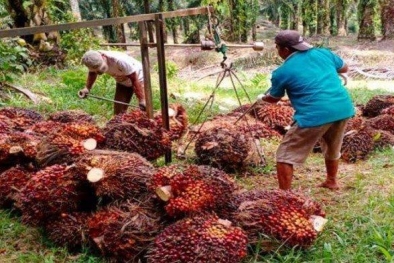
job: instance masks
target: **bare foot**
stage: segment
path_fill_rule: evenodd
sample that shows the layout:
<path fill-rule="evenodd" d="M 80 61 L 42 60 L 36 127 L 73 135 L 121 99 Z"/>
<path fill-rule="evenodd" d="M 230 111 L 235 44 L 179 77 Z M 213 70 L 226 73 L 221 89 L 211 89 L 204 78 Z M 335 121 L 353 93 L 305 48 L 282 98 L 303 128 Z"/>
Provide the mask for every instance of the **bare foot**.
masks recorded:
<path fill-rule="evenodd" d="M 334 190 L 338 190 L 339 188 L 338 184 L 335 182 L 330 182 L 326 181 L 318 185 L 318 187 L 329 188 L 327 189 Z"/>

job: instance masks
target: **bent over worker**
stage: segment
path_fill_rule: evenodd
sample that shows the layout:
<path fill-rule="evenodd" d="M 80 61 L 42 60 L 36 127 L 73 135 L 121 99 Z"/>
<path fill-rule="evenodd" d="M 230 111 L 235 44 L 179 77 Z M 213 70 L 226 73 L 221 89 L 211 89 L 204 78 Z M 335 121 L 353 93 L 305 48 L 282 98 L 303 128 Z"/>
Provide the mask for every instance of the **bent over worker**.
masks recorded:
<path fill-rule="evenodd" d="M 145 110 L 146 106 L 144 91 L 142 63 L 125 53 L 117 51 L 91 50 L 85 53 L 82 58 L 82 62 L 89 70 L 85 87 L 78 92 L 78 96 L 81 98 L 86 98 L 90 91 L 98 76 L 105 73 L 113 77 L 116 82 L 115 101 L 117 101 L 129 104 L 134 93 L 135 93 L 141 110 Z M 119 114 L 127 111 L 128 106 L 126 105 L 114 102 L 114 114 Z"/>
<path fill-rule="evenodd" d="M 326 48 L 315 48 L 305 41 L 296 30 L 285 30 L 278 33 L 275 38 L 276 47 L 279 55 L 284 61 L 282 65 L 272 72 L 271 87 L 265 94 L 259 95 L 258 99 L 275 104 L 286 94 L 295 110 L 294 122 L 284 137 L 276 152 L 276 166 L 279 189 L 290 190 L 294 171 L 293 165 L 303 164 L 319 139 L 320 140 L 325 160 L 326 172 L 326 180 L 318 186 L 333 189 L 338 189 L 337 175 L 341 148 L 347 122 L 355 113 L 354 107 L 348 92 L 337 75 L 348 72 L 348 66 L 341 58 Z"/>

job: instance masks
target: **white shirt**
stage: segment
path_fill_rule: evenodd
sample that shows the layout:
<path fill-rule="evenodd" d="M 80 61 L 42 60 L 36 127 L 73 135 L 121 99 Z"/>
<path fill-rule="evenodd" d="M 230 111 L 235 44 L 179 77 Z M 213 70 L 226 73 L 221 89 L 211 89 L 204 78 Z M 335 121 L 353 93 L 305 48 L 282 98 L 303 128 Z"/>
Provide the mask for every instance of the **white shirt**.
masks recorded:
<path fill-rule="evenodd" d="M 100 50 L 99 52 L 105 55 L 107 58 L 108 71 L 104 72 L 115 78 L 116 82 L 128 87 L 133 87 L 130 78 L 126 77 L 135 72 L 136 72 L 139 80 L 143 83 L 143 74 L 142 63 L 130 56 L 123 52 L 115 51 L 110 51 Z"/>

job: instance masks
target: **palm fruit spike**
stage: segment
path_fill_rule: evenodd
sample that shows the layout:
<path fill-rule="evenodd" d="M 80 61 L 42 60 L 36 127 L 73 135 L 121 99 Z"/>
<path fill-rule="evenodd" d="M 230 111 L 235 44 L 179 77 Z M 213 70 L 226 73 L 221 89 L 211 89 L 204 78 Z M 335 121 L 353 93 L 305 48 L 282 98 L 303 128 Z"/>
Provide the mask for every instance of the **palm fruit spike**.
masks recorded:
<path fill-rule="evenodd" d="M 197 139 L 195 145 L 195 150 L 197 157 L 197 161 L 202 164 L 210 165 L 229 172 L 245 169 L 249 165 L 265 165 L 265 160 L 261 157 L 262 153 L 262 149 L 260 149 L 260 143 L 253 140 L 253 138 L 248 135 L 234 129 L 216 128 L 212 129 L 200 134 Z"/>
<path fill-rule="evenodd" d="M 138 153 L 149 160 L 154 160 L 164 155 L 167 150 L 171 148 L 171 141 L 168 132 L 154 120 L 148 118 L 146 113 L 139 110 L 135 110 L 130 112 L 118 115 L 108 122 L 105 128 L 105 132 L 106 142 L 105 147 L 109 149 L 132 152 Z"/>
<path fill-rule="evenodd" d="M 388 147 L 393 146 L 394 146 L 394 134 L 390 133 L 390 132 L 382 130 L 374 130 L 374 129 L 371 131 L 374 143 L 374 149 L 382 150 Z"/>
<path fill-rule="evenodd" d="M 31 177 L 31 172 L 24 168 L 20 166 L 16 166 L 8 169 L 0 174 L 0 207 L 5 208 L 11 208 L 14 203 L 18 198 L 20 190 L 24 187 Z"/>
<path fill-rule="evenodd" d="M 105 138 L 99 127 L 93 124 L 87 123 L 81 123 L 75 122 L 77 123 L 67 123 L 62 131 L 62 134 L 69 136 L 75 139 L 80 140 L 93 139 L 100 143 L 104 142 Z"/>
<path fill-rule="evenodd" d="M 86 212 L 73 212 L 69 213 L 63 213 L 47 221 L 44 227 L 45 233 L 50 241 L 59 246 L 65 247 L 71 251 L 76 251 L 80 249 L 85 246 L 89 245 L 89 239 L 88 232 L 87 221 L 91 214 Z"/>
<path fill-rule="evenodd" d="M 180 220 L 167 227 L 156 237 L 153 245 L 148 253 L 147 257 L 149 263 L 187 262 L 216 263 L 236 263 L 241 262 L 243 258 L 247 255 L 247 237 L 244 231 L 238 227 L 231 226 L 231 222 L 219 219 L 216 215 L 211 215 L 205 214 Z"/>
<path fill-rule="evenodd" d="M 255 111 L 253 110 L 249 113 L 253 115 L 256 114 L 256 118 L 278 131 L 279 133 L 284 134 L 288 126 L 290 126 L 293 121 L 294 109 L 289 106 L 278 104 L 273 104 L 263 101 L 255 105 Z"/>
<path fill-rule="evenodd" d="M 307 248 L 313 243 L 317 236 L 318 231 L 314 228 L 314 224 L 311 220 L 317 218 L 324 220 L 325 213 L 321 209 L 320 205 L 308 198 L 294 192 L 277 190 L 271 191 L 263 191 L 254 191 L 246 192 L 238 196 L 238 208 L 234 216 L 239 225 L 248 233 L 249 242 L 252 244 L 258 244 L 261 234 L 270 238 L 278 240 L 289 246 L 296 246 L 302 248 Z"/>
<path fill-rule="evenodd" d="M 394 134 L 394 116 L 392 115 L 387 114 L 383 114 L 370 119 L 367 122 L 368 125 L 375 129 L 388 131 Z"/>
<path fill-rule="evenodd" d="M 77 122 L 88 123 L 95 124 L 95 122 L 92 116 L 85 112 L 81 110 L 66 110 L 64 111 L 56 112 L 49 115 L 48 120 L 50 120 L 56 122 L 64 123 Z"/>
<path fill-rule="evenodd" d="M 37 145 L 39 144 L 39 140 L 35 136 L 22 132 L 14 132 L 11 134 L 0 134 L 0 164 L 11 164 L 24 163 L 27 161 L 35 160 L 34 159 L 37 153 Z"/>
<path fill-rule="evenodd" d="M 145 158 L 135 153 L 120 152 L 116 151 L 96 150 L 85 154 L 80 157 L 76 164 L 76 166 L 79 172 L 87 176 L 87 180 L 92 184 L 98 197 L 102 197 L 114 200 L 116 199 L 135 198 L 148 192 L 147 187 L 147 183 L 150 181 L 154 171 L 152 164 L 148 162 Z"/>
<path fill-rule="evenodd" d="M 381 111 L 386 108 L 392 105 L 394 105 L 394 95 L 377 95 L 373 97 L 372 97 L 366 104 L 363 109 L 363 116 L 370 117 L 375 117 L 379 115 L 380 115 Z"/>
<path fill-rule="evenodd" d="M 83 198 L 90 195 L 86 192 L 89 190 L 84 188 L 84 182 L 81 176 L 76 172 L 75 168 L 62 165 L 53 165 L 39 171 L 32 175 L 32 177 L 21 191 L 17 202 L 16 207 L 20 209 L 22 213 L 22 220 L 23 222 L 33 226 L 43 225 L 50 217 L 79 210 L 80 205 L 87 201 Z"/>
<path fill-rule="evenodd" d="M 236 188 L 235 184 L 226 173 L 218 169 L 207 166 L 188 165 L 186 166 L 177 166 L 173 165 L 171 168 L 175 167 L 176 173 L 168 172 L 168 169 L 160 169 L 154 174 L 151 187 L 156 190 L 157 195 L 165 202 L 167 199 L 166 212 L 172 217 L 201 212 L 215 210 L 225 205 L 231 197 L 232 193 Z"/>
<path fill-rule="evenodd" d="M 182 137 L 182 135 L 186 132 L 188 125 L 188 117 L 185 109 L 182 105 L 178 104 L 172 104 L 170 105 L 169 106 L 168 112 L 169 118 L 169 125 L 170 127 L 169 134 L 171 141 L 177 140 Z M 162 114 L 158 114 L 154 117 L 158 124 L 158 125 L 162 126 Z"/>
<path fill-rule="evenodd" d="M 344 137 L 343 142 L 341 149 L 341 158 L 349 163 L 354 163 L 358 160 L 362 160 L 366 159 L 369 154 L 370 154 L 374 147 L 374 140 L 373 136 L 368 127 L 365 127 L 357 131 L 355 130 L 347 132 Z"/>
<path fill-rule="evenodd" d="M 88 219 L 89 235 L 104 256 L 116 262 L 136 262 L 143 257 L 149 244 L 152 243 L 155 237 L 162 228 L 161 215 L 153 205 L 150 199 L 142 202 L 125 202 L 118 204 L 113 204 L 98 211 Z"/>
<path fill-rule="evenodd" d="M 11 119 L 14 124 L 16 130 L 23 131 L 28 128 L 35 123 L 43 120 L 43 117 L 38 113 L 32 110 L 25 109 L 21 108 L 17 108 L 8 107 L 0 109 L 0 115 L 6 116 L 7 117 Z"/>

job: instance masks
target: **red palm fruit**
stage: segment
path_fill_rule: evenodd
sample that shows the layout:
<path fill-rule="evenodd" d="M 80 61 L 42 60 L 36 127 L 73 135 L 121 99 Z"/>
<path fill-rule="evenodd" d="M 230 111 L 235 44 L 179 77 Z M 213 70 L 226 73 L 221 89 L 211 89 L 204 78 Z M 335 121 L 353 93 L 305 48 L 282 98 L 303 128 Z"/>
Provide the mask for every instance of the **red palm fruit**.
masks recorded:
<path fill-rule="evenodd" d="M 394 105 L 392 105 L 386 108 L 381 111 L 381 114 L 387 114 L 393 116 L 394 116 Z"/>
<path fill-rule="evenodd" d="M 130 198 L 138 198 L 140 195 L 148 193 L 147 184 L 151 179 L 153 175 L 154 169 L 151 163 L 141 156 L 135 153 L 120 152 L 116 151 L 95 150 L 82 155 L 77 162 L 76 166 L 79 172 L 87 176 L 87 180 L 93 185 L 96 195 L 99 197 L 107 198 L 111 200 Z"/>
<path fill-rule="evenodd" d="M 15 127 L 15 125 L 9 117 L 2 115 L 0 115 L 0 134 L 5 133 L 10 133 Z"/>
<path fill-rule="evenodd" d="M 182 137 L 182 136 L 186 131 L 188 127 L 188 117 L 185 109 L 182 105 L 178 104 L 171 104 L 168 111 L 169 117 L 169 131 L 168 131 L 171 141 L 177 140 Z M 162 116 L 161 114 L 157 114 L 154 118 L 158 124 L 158 125 L 163 126 Z"/>
<path fill-rule="evenodd" d="M 35 160 L 34 159 L 37 153 L 37 149 L 39 141 L 35 136 L 22 132 L 15 132 L 8 134 L 0 134 L 0 164 L 11 164 L 24 163 L 27 161 Z"/>
<path fill-rule="evenodd" d="M 261 102 L 255 105 L 255 110 L 251 110 L 250 114 L 255 115 L 257 119 L 258 119 L 264 123 L 278 131 L 279 133 L 284 134 L 286 131 L 287 127 L 291 125 L 293 121 L 294 109 L 289 106 L 278 104 L 274 104 L 266 102 Z"/>
<path fill-rule="evenodd" d="M 63 110 L 65 111 L 61 111 L 53 113 L 49 115 L 48 120 L 60 123 L 80 122 L 84 123 L 88 123 L 95 124 L 95 122 L 92 116 L 85 112 L 81 110 Z"/>
<path fill-rule="evenodd" d="M 165 174 L 165 170 L 160 170 L 154 174 L 151 187 L 155 189 L 157 194 L 163 201 L 167 201 L 165 208 L 167 213 L 171 216 L 181 216 L 186 214 L 199 213 L 207 211 L 214 211 L 226 205 L 231 197 L 232 193 L 236 188 L 234 181 L 224 172 L 218 169 L 208 166 L 187 165 L 189 166 L 181 166 L 175 167 L 178 173 L 174 175 L 170 173 Z"/>
<path fill-rule="evenodd" d="M 54 133 L 58 131 L 63 129 L 63 125 L 60 123 L 55 122 L 46 120 L 47 121 L 41 121 L 34 124 L 29 128 L 24 131 L 31 134 L 35 134 L 43 136 L 49 135 Z"/>
<path fill-rule="evenodd" d="M 43 121 L 43 117 L 40 114 L 35 111 L 27 109 L 19 108 L 8 107 L 0 109 L 0 115 L 5 116 L 12 120 L 12 121 L 14 125 L 15 129 L 22 131 L 29 128 L 30 126 L 39 121 Z"/>
<path fill-rule="evenodd" d="M 234 129 L 214 128 L 202 133 L 198 136 L 195 145 L 195 152 L 197 156 L 197 161 L 202 164 L 210 165 L 229 172 L 244 169 L 248 166 L 253 165 L 265 165 L 265 160 L 262 154 L 262 150 L 258 141 L 256 141 L 250 136 Z"/>
<path fill-rule="evenodd" d="M 365 124 L 365 117 L 359 116 L 355 116 L 349 119 L 347 124 L 346 131 L 357 130 L 361 129 Z"/>
<path fill-rule="evenodd" d="M 138 153 L 149 160 L 154 160 L 164 155 L 167 150 L 171 149 L 171 143 L 169 133 L 160 125 L 154 120 L 147 117 L 146 113 L 139 110 L 135 110 L 130 112 L 118 115 L 108 122 L 104 130 L 106 139 L 105 147 L 109 149 L 132 152 Z"/>
<path fill-rule="evenodd" d="M 365 160 L 369 154 L 370 154 L 374 147 L 374 139 L 369 127 L 364 127 L 357 131 L 355 130 L 347 132 L 344 137 L 343 142 L 341 149 L 341 158 L 345 161 L 350 163 L 354 163 L 358 160 Z"/>
<path fill-rule="evenodd" d="M 34 226 L 43 225 L 51 217 L 65 213 L 77 211 L 82 204 L 87 200 L 83 199 L 90 195 L 86 191 L 91 190 L 84 187 L 85 185 L 81 175 L 76 172 L 75 168 L 62 165 L 53 165 L 34 173 L 31 178 L 26 184 L 19 194 L 19 199 L 17 200 L 16 207 L 20 209 L 22 213 L 22 221 L 27 224 Z"/>
<path fill-rule="evenodd" d="M 385 114 L 384 115 L 380 115 L 373 118 L 367 120 L 367 124 L 371 126 L 371 127 L 375 129 L 388 131 L 394 134 L 394 117 L 393 115 Z"/>
<path fill-rule="evenodd" d="M 392 105 L 394 105 L 394 95 L 377 95 L 373 97 L 372 97 L 366 104 L 363 109 L 363 116 L 370 117 L 375 117 L 379 115 L 380 115 L 381 111 L 386 108 Z"/>
<path fill-rule="evenodd" d="M 312 200 L 294 192 L 278 190 L 272 191 L 264 191 L 258 190 L 243 193 L 238 196 L 238 208 L 234 215 L 236 222 L 247 232 L 250 243 L 257 244 L 260 239 L 260 235 L 262 235 L 279 240 L 289 246 L 296 246 L 302 248 L 308 247 L 313 243 L 317 236 L 317 231 L 310 220 L 316 216 L 324 217 L 325 213 L 322 211 L 321 206 Z"/>
<path fill-rule="evenodd" d="M 19 193 L 31 177 L 31 171 L 18 165 L 19 166 L 12 167 L 8 169 L 0 174 L 0 207 L 7 208 L 11 208 L 14 203 L 18 198 Z"/>
<path fill-rule="evenodd" d="M 247 237 L 244 231 L 240 228 L 232 226 L 230 221 L 220 219 L 215 215 L 201 215 L 182 219 L 167 227 L 156 237 L 153 245 L 150 249 L 147 256 L 148 262 L 153 263 L 184 262 L 217 263 L 236 263 L 241 262 L 243 258 L 247 255 Z"/>
<path fill-rule="evenodd" d="M 113 204 L 98 211 L 88 219 L 89 236 L 104 256 L 109 258 L 115 262 L 136 262 L 143 257 L 150 243 L 152 243 L 155 237 L 163 227 L 161 220 L 161 215 L 153 205 L 150 199 L 140 202 L 133 202 L 129 201 L 118 204 Z"/>
<path fill-rule="evenodd" d="M 47 221 L 44 227 L 45 233 L 49 240 L 58 246 L 65 247 L 71 251 L 76 251 L 80 249 L 85 246 L 89 246 L 89 237 L 88 232 L 87 221 L 91 214 L 86 212 L 72 212 L 70 213 L 62 213 L 54 217 Z"/>
<path fill-rule="evenodd" d="M 96 143 L 101 143 L 105 141 L 105 137 L 102 132 L 100 128 L 94 124 L 88 123 L 70 122 L 66 124 L 61 132 L 63 134 L 71 137 L 78 140 L 85 140 L 91 138 L 92 138 L 98 142 Z"/>

